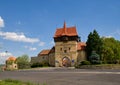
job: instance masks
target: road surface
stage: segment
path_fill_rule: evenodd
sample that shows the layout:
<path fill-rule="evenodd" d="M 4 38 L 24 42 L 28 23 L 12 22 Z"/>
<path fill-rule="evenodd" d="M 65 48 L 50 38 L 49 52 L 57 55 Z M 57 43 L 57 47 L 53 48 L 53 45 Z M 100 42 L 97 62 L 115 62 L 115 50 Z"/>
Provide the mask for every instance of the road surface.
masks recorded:
<path fill-rule="evenodd" d="M 38 83 L 46 83 L 48 85 L 120 85 L 120 70 L 103 70 L 87 69 L 75 69 L 71 68 L 73 69 L 65 68 L 47 68 L 43 69 L 40 69 L 26 70 L 12 71 L 8 71 L 0 72 L 0 80 L 8 78 L 20 80 L 24 81 L 28 81 Z"/>

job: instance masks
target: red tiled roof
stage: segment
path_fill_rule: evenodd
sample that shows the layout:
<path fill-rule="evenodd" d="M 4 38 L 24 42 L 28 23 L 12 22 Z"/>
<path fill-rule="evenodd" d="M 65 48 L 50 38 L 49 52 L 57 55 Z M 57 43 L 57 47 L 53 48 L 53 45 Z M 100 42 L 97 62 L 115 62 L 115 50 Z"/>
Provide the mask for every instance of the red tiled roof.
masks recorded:
<path fill-rule="evenodd" d="M 77 45 L 77 50 L 84 50 L 86 46 L 86 43 L 82 42 L 79 42 Z"/>
<path fill-rule="evenodd" d="M 37 55 L 45 55 L 49 54 L 50 50 L 49 49 L 47 50 L 43 50 Z"/>
<path fill-rule="evenodd" d="M 66 36 L 64 35 L 69 36 L 78 36 L 75 25 L 74 27 L 66 27 L 66 23 L 64 21 L 64 25 L 63 28 L 60 28 L 56 29 L 55 36 L 54 34 L 55 39 L 57 37 Z"/>
<path fill-rule="evenodd" d="M 54 46 L 51 48 L 49 53 L 54 53 L 55 51 L 55 46 Z"/>
<path fill-rule="evenodd" d="M 6 60 L 9 61 L 15 61 L 17 59 L 15 57 L 11 56 Z"/>

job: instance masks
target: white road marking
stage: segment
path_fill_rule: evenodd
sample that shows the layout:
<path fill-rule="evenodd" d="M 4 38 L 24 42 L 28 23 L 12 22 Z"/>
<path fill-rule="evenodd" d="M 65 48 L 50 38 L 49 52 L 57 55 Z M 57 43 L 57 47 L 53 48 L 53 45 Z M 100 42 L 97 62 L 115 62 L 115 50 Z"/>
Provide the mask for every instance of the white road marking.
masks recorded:
<path fill-rule="evenodd" d="M 73 74 L 73 73 L 78 74 L 120 74 L 120 72 L 41 72 L 44 73 L 53 73 L 51 74 L 58 73 L 64 73 L 62 74 L 66 73 L 64 74 L 68 73 Z"/>

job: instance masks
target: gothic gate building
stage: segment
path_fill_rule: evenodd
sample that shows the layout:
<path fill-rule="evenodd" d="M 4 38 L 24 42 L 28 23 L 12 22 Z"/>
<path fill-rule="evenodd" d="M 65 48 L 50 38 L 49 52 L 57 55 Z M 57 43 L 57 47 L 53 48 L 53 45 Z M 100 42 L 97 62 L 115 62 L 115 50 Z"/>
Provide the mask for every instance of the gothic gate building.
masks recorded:
<path fill-rule="evenodd" d="M 86 44 L 87 43 L 81 42 L 80 37 L 79 37 L 75 26 L 71 27 L 67 27 L 65 21 L 64 24 L 62 28 L 57 28 L 55 33 L 54 36 L 55 47 L 54 45 L 51 49 L 43 50 L 39 53 L 37 57 L 32 57 L 31 59 L 31 63 L 40 62 L 47 61 L 51 66 L 60 67 L 64 67 L 62 66 L 68 67 L 75 66 L 76 63 L 86 60 L 86 54 L 85 50 Z"/>

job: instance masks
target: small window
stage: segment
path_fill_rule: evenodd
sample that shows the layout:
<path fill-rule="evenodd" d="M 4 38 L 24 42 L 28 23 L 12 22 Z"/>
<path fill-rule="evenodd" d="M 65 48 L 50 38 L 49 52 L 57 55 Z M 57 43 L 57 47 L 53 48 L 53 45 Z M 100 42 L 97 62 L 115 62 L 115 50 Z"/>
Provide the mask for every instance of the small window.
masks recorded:
<path fill-rule="evenodd" d="M 64 53 L 67 53 L 67 50 L 64 50 Z"/>
<path fill-rule="evenodd" d="M 17 67 L 16 65 L 15 68 Z"/>
<path fill-rule="evenodd" d="M 60 48 L 60 51 L 62 51 L 62 48 Z"/>
<path fill-rule="evenodd" d="M 69 48 L 69 52 L 71 50 L 70 46 Z"/>

